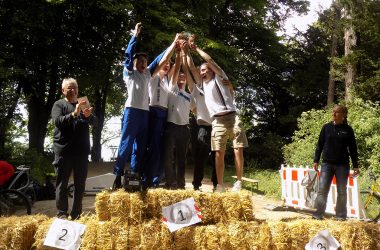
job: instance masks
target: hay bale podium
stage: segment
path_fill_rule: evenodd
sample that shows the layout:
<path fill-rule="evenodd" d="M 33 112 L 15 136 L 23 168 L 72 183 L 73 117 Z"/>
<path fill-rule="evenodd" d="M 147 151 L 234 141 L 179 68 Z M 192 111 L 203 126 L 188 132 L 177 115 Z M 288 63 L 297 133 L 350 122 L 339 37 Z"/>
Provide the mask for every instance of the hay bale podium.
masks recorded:
<path fill-rule="evenodd" d="M 298 219 L 291 221 L 264 221 L 255 219 L 253 211 L 252 197 L 248 191 L 217 193 L 206 193 L 183 190 L 174 191 L 157 189 L 142 193 L 129 193 L 124 191 L 108 192 L 99 193 L 96 197 L 96 214 L 82 215 L 81 219 L 75 222 L 86 224 L 86 230 L 82 238 L 80 249 L 84 250 L 107 249 L 145 249 L 149 250 L 164 249 L 174 250 L 213 249 L 231 250 L 236 249 L 304 249 L 306 244 L 320 231 L 326 229 L 339 241 L 342 249 L 380 249 L 380 224 L 351 220 L 343 222 L 329 219 L 321 221 L 309 219 Z M 0 224 L 0 249 L 52 249 L 43 245 L 48 231 L 55 218 L 50 218 L 46 216 L 35 215 L 19 217 L 0 217 Z M 200 209 L 204 220 L 200 223 L 180 229 L 172 234 L 162 220 L 161 208 L 183 200 L 192 196 Z"/>

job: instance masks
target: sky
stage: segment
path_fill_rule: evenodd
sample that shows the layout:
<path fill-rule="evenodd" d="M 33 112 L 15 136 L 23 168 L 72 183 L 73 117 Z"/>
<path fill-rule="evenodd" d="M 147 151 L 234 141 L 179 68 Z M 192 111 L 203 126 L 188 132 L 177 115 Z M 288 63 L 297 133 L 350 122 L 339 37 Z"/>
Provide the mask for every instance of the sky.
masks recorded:
<path fill-rule="evenodd" d="M 289 35 L 294 34 L 294 27 L 303 32 L 307 30 L 308 26 L 312 24 L 313 22 L 317 20 L 318 16 L 318 12 L 319 12 L 330 7 L 332 3 L 332 0 L 310 0 L 309 3 L 310 1 L 309 11 L 307 15 L 299 16 L 294 16 L 288 19 L 286 23 L 285 24 L 286 33 Z"/>

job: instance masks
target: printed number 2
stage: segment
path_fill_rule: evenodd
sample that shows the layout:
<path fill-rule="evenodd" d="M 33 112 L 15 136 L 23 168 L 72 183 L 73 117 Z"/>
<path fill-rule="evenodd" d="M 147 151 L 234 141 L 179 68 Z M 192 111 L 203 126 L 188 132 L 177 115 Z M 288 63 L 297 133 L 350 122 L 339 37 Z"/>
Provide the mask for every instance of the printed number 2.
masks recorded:
<path fill-rule="evenodd" d="M 65 241 L 64 237 L 67 235 L 68 231 L 67 229 L 63 228 L 63 230 L 62 228 L 63 234 L 60 238 L 59 236 L 59 240 Z"/>
<path fill-rule="evenodd" d="M 186 219 L 183 215 L 183 214 L 182 210 L 179 210 L 178 213 L 181 217 L 181 221 L 187 220 Z"/>
<path fill-rule="evenodd" d="M 318 243 L 317 245 L 318 249 L 325 250 L 326 250 L 326 248 L 322 243 Z"/>

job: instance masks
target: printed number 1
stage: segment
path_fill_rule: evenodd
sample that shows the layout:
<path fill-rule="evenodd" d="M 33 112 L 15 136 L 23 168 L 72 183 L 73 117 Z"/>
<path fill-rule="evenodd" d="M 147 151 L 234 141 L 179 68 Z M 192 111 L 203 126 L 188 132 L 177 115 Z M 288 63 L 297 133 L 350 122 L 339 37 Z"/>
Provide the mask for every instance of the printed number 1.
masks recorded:
<path fill-rule="evenodd" d="M 181 218 L 181 221 L 187 220 L 186 219 L 183 215 L 183 213 L 181 209 L 180 211 L 179 209 L 178 214 L 180 214 Z"/>
<path fill-rule="evenodd" d="M 63 228 L 62 230 L 64 234 L 60 237 L 59 236 L 59 240 L 65 241 L 64 237 L 67 235 L 68 231 L 67 229 Z"/>
<path fill-rule="evenodd" d="M 326 248 L 322 243 L 318 243 L 317 245 L 318 249 L 325 250 L 326 250 Z"/>

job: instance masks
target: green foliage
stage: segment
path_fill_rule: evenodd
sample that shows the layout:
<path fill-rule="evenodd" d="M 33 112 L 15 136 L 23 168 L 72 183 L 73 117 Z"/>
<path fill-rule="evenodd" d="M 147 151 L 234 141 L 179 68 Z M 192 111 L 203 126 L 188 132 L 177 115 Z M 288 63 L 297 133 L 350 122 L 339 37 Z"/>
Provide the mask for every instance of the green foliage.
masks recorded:
<path fill-rule="evenodd" d="M 378 104 L 367 101 L 367 103 L 360 99 L 355 99 L 352 103 L 346 103 L 349 111 L 348 118 L 348 124 L 354 129 L 357 142 L 359 157 L 359 163 L 362 168 L 369 168 L 379 175 L 380 171 L 380 108 Z M 320 131 L 323 125 L 331 120 L 331 107 L 320 110 L 313 110 L 302 113 L 301 117 L 298 120 L 298 129 L 292 138 L 292 143 L 284 146 L 284 156 L 287 162 L 311 165 L 313 160 L 315 148 Z"/>
<path fill-rule="evenodd" d="M 23 164 L 30 166 L 31 168 L 31 174 L 35 179 L 41 183 L 44 183 L 46 175 L 50 175 L 55 172 L 55 170 L 52 164 L 53 160 L 53 154 L 44 152 L 45 153 L 40 153 L 34 150 L 27 150 L 26 153 L 24 160 L 26 162 Z"/>

